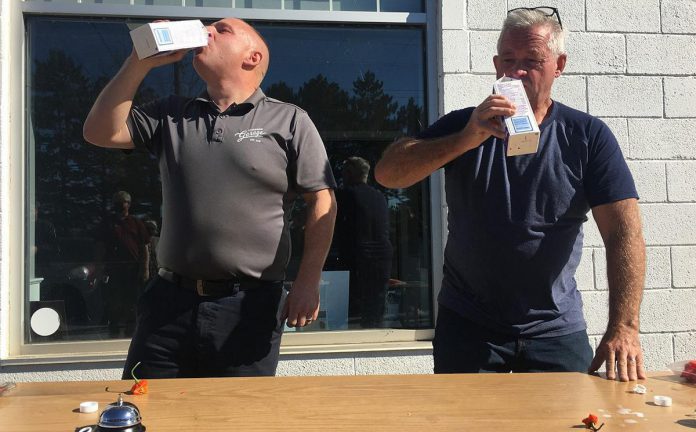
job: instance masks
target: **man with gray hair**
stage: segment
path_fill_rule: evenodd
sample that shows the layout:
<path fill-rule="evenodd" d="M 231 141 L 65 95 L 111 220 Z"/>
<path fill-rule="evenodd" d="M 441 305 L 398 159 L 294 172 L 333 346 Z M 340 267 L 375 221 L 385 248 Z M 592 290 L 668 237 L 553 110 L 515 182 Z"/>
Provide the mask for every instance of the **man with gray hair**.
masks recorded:
<path fill-rule="evenodd" d="M 448 235 L 434 344 L 435 373 L 473 372 L 596 371 L 606 362 L 607 378 L 625 381 L 645 378 L 643 356 L 639 338 L 639 313 L 645 273 L 645 250 L 635 185 L 614 135 L 602 121 L 551 99 L 551 88 L 566 66 L 564 32 L 557 9 L 541 7 L 511 9 L 504 22 L 493 61 L 498 75 L 521 79 L 541 132 L 537 153 L 511 157 L 506 157 L 506 132 L 500 118 L 515 114 L 516 108 L 506 96 L 491 94 L 479 106 L 451 112 L 417 136 L 399 139 L 386 150 L 376 169 L 376 180 L 388 187 L 409 187 L 444 166 L 448 210 Z M 607 329 L 592 358 L 580 296 L 574 276 L 582 255 L 582 226 L 591 210 L 606 248 L 609 289 L 609 319 Z"/>

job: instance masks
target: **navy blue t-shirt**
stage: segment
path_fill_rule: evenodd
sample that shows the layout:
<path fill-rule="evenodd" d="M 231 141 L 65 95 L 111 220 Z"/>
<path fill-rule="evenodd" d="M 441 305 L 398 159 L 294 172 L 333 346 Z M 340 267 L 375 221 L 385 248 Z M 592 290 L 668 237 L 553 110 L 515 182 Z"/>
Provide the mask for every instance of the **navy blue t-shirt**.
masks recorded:
<path fill-rule="evenodd" d="M 445 251 L 443 284 L 437 301 L 478 324 L 503 333 L 528 337 L 548 337 L 565 335 L 587 328 L 582 313 L 582 300 L 573 277 L 581 257 L 583 236 L 582 226 L 591 207 L 626 199 L 638 197 L 633 179 L 613 134 L 601 120 L 554 101 L 549 114 L 542 124 L 539 147 L 536 154 L 507 157 L 503 140 L 492 137 L 477 147 L 445 165 L 446 198 L 449 209 L 448 220 L 449 235 Z M 437 138 L 460 131 L 467 124 L 474 107 L 449 113 L 420 134 L 417 138 Z"/>

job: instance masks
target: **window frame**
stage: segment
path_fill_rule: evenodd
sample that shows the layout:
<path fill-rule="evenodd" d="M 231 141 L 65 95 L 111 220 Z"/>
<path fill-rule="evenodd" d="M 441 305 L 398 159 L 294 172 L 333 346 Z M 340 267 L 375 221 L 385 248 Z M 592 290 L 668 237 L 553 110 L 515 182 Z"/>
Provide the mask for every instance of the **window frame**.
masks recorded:
<path fill-rule="evenodd" d="M 22 59 L 7 66 L 10 80 L 2 85 L 3 99 L 9 96 L 8 112 L 21 113 L 21 118 L 13 117 L 8 131 L 2 133 L 2 142 L 14 144 L 1 146 L 0 157 L 10 163 L 3 168 L 3 176 L 22 180 L 11 183 L 9 193 L 2 201 L 2 237 L 4 245 L 2 264 L 3 285 L 9 287 L 9 295 L 0 296 L 0 310 L 10 310 L 0 316 L 0 357 L 3 364 L 19 364 L 25 362 L 107 361 L 122 360 L 125 356 L 130 339 L 30 344 L 24 342 L 25 324 L 25 241 L 26 202 L 28 197 L 27 164 L 29 159 L 26 75 L 27 71 L 27 55 L 25 19 L 29 16 L 44 15 L 48 16 L 161 18 L 176 19 L 187 18 L 207 20 L 226 15 L 257 21 L 279 21 L 291 23 L 311 22 L 316 23 L 378 24 L 422 26 L 425 37 L 425 104 L 430 124 L 438 117 L 438 30 L 436 0 L 425 0 L 426 13 L 326 11 L 239 9 L 207 7 L 153 6 L 129 6 L 102 4 L 74 4 L 32 1 L 11 2 L 12 6 L 4 18 L 12 23 L 10 42 L 3 45 L 3 50 L 8 49 L 11 58 Z M 424 329 L 378 329 L 296 333 L 285 333 L 280 354 L 296 354 L 427 349 L 434 334 L 434 328 Z M 433 319 L 437 316 L 437 297 L 441 283 L 446 221 L 442 173 L 440 169 L 430 177 L 431 262 Z M 9 205 L 10 201 L 22 205 Z"/>

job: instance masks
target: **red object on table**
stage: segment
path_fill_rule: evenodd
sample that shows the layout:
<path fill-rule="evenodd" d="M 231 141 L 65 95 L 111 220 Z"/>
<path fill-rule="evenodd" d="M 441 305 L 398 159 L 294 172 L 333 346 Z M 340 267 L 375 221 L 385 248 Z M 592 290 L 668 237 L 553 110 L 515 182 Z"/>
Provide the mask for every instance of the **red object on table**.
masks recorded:
<path fill-rule="evenodd" d="M 692 383 L 696 383 L 696 360 L 691 360 L 684 365 L 684 368 L 681 374 L 681 377 L 685 378 L 687 382 Z"/>

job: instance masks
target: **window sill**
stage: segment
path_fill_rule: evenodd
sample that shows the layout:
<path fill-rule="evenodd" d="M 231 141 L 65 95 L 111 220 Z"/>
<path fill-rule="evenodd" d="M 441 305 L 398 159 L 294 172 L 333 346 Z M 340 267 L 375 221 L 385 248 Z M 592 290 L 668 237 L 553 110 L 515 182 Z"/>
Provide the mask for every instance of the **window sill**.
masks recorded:
<path fill-rule="evenodd" d="M 317 332 L 289 332 L 284 335 L 280 351 L 281 359 L 285 356 L 316 354 L 431 350 L 434 329 L 418 330 L 380 329 L 376 330 Z M 60 343 L 29 345 L 23 347 L 24 354 L 12 356 L 0 360 L 0 367 L 5 366 L 37 365 L 44 364 L 68 364 L 118 362 L 124 361 L 130 340 L 123 340 L 95 342 Z"/>

